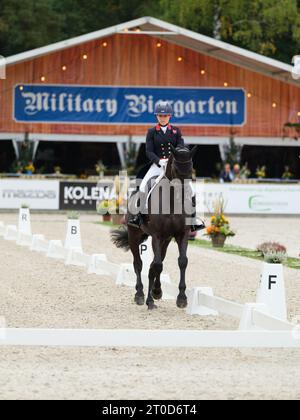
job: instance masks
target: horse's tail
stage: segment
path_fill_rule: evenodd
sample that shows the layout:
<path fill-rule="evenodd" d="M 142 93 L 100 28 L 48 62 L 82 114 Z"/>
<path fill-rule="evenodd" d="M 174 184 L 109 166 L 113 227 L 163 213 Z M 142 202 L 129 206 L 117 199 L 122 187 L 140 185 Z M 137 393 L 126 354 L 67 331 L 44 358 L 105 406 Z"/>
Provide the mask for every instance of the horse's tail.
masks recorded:
<path fill-rule="evenodd" d="M 129 237 L 128 228 L 124 226 L 118 229 L 112 230 L 110 234 L 111 235 L 111 239 L 114 244 L 117 248 L 123 248 L 125 252 L 129 251 L 130 248 L 129 243 Z M 145 234 L 141 236 L 139 244 L 141 244 L 145 241 L 147 240 L 148 236 L 149 235 Z"/>

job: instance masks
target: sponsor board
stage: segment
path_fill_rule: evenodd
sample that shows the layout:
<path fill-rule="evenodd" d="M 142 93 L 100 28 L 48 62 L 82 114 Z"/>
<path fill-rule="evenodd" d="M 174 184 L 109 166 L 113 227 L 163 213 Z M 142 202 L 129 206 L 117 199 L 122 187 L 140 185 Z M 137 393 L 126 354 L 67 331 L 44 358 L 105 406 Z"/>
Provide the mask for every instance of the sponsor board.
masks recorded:
<path fill-rule="evenodd" d="M 80 181 L 76 182 L 60 182 L 60 193 L 59 206 L 61 210 L 96 210 L 96 205 L 98 201 L 107 200 L 115 198 L 115 195 L 113 191 L 113 182 L 108 183 L 107 180 L 103 185 L 100 183 L 81 182 Z"/>
<path fill-rule="evenodd" d="M 300 215 L 300 185 L 283 185 L 261 184 L 256 185 L 236 184 L 204 184 L 204 189 L 202 184 L 197 183 L 197 187 L 200 197 L 198 197 L 200 207 L 206 212 L 213 209 L 213 201 L 221 195 L 223 196 L 227 203 L 226 208 L 226 213 L 237 214 L 283 214 Z"/>
<path fill-rule="evenodd" d="M 4 179 L 0 181 L 0 209 L 19 209 L 21 205 L 26 204 L 32 209 L 49 210 L 59 210 L 59 181 L 37 180 L 16 180 Z"/>

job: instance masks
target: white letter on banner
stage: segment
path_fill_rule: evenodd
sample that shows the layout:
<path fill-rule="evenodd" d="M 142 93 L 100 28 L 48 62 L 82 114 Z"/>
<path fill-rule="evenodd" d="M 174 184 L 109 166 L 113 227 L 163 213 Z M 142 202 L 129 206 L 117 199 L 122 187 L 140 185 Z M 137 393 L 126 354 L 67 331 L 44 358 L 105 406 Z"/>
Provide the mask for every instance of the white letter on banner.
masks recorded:
<path fill-rule="evenodd" d="M 112 116 L 116 115 L 118 108 L 118 103 L 116 99 L 108 99 L 104 102 L 106 102 L 106 110 L 110 117 L 114 117 Z"/>
<path fill-rule="evenodd" d="M 234 115 L 238 114 L 237 103 L 236 101 L 226 101 L 226 113 L 229 114 L 236 114 Z"/>
<path fill-rule="evenodd" d="M 85 112 L 92 112 L 90 113 L 94 112 L 93 100 L 91 99 L 85 99 L 87 100 L 83 101 L 83 105 L 82 105 L 84 113 Z"/>
<path fill-rule="evenodd" d="M 211 96 L 208 102 L 209 102 L 209 113 L 211 114 L 215 114 L 214 106 L 215 104 L 215 99 L 212 95 L 212 98 Z"/>
<path fill-rule="evenodd" d="M 196 112 L 196 105 L 195 101 L 191 100 L 186 103 L 186 113 L 189 114 L 195 114 Z"/>
<path fill-rule="evenodd" d="M 37 107 L 37 95 L 31 92 L 22 92 L 22 96 L 25 100 L 25 108 L 24 110 L 27 115 L 34 115 L 38 112 Z"/>
<path fill-rule="evenodd" d="M 207 101 L 198 101 L 198 112 L 201 114 L 205 114 L 206 111 L 205 108 L 207 104 Z"/>
<path fill-rule="evenodd" d="M 96 99 L 96 111 L 97 113 L 101 113 L 103 110 L 103 106 L 104 100 L 100 99 Z"/>
<path fill-rule="evenodd" d="M 67 94 L 65 93 L 63 93 L 59 95 L 59 110 L 60 112 L 64 112 L 65 111 L 65 107 L 64 103 L 65 99 L 67 96 Z"/>
<path fill-rule="evenodd" d="M 78 94 L 75 99 L 75 111 L 77 112 L 81 112 L 81 105 L 82 99 L 80 94 Z"/>
<path fill-rule="evenodd" d="M 184 102 L 179 100 L 174 103 L 174 113 L 175 117 L 183 117 L 184 115 Z"/>
<path fill-rule="evenodd" d="M 218 103 L 217 101 L 216 108 L 216 112 L 217 114 L 221 114 L 223 113 L 223 109 L 225 104 L 224 101 L 219 101 Z"/>
<path fill-rule="evenodd" d="M 139 95 L 141 96 L 133 95 L 125 95 L 125 99 L 128 100 L 127 112 L 130 117 L 139 117 L 140 115 L 148 110 L 147 105 L 147 99 L 145 95 Z"/>

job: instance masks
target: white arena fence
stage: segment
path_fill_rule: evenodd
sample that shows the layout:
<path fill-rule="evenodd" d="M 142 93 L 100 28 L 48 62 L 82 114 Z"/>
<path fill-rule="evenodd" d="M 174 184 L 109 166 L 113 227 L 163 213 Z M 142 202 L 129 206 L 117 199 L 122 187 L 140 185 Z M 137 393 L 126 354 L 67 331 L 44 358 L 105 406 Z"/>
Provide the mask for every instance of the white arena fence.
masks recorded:
<path fill-rule="evenodd" d="M 284 315 L 274 316 L 274 306 L 278 304 L 278 293 L 274 295 L 274 301 L 262 300 L 263 292 L 261 283 L 259 292 L 260 300 L 256 303 L 239 304 L 213 295 L 213 290 L 209 287 L 197 287 L 187 290 L 188 302 L 186 313 L 190 315 L 205 316 L 217 316 L 221 314 L 236 318 L 239 322 L 239 327 L 237 331 L 207 330 L 134 330 L 46 329 L 5 328 L 0 325 L 0 345 L 33 346 L 91 346 L 108 347 L 112 346 L 123 347 L 227 347 L 237 348 L 244 347 L 263 348 L 300 348 L 300 327 L 289 322 Z M 87 254 L 82 251 L 81 238 L 77 234 L 79 230 L 74 229 L 74 243 L 69 234 L 64 244 L 61 240 L 48 240 L 42 235 L 22 232 L 22 226 L 6 225 L 0 221 L 0 239 L 14 241 L 21 246 L 27 246 L 31 251 L 43 253 L 47 257 L 63 261 L 67 266 L 72 265 L 79 266 L 87 270 L 88 274 L 111 277 L 115 282 L 117 286 L 135 287 L 136 278 L 132 264 L 118 264 L 108 261 L 105 254 Z M 178 294 L 178 285 L 172 284 L 168 274 L 163 274 L 161 278 L 164 299 L 176 299 Z M 142 276 L 144 284 L 147 288 L 148 278 L 147 272 L 152 256 L 151 243 L 149 239 L 147 243 L 148 250 L 145 254 L 141 253 L 144 265 Z M 72 229 L 72 223 L 68 220 L 67 230 Z M 285 299 L 285 294 L 279 298 Z M 75 224 L 78 228 L 78 219 Z"/>

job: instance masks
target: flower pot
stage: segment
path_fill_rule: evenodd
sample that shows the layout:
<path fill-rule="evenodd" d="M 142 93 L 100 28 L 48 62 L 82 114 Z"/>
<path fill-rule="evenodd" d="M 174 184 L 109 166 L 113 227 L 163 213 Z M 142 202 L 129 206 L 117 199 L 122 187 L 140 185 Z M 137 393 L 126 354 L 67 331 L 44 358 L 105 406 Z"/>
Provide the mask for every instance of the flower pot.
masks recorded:
<path fill-rule="evenodd" d="M 119 214 L 113 214 L 112 217 L 112 223 L 115 225 L 119 225 L 123 224 L 124 216 L 125 215 Z"/>
<path fill-rule="evenodd" d="M 111 220 L 111 215 L 110 214 L 106 214 L 104 215 L 103 216 L 103 222 L 110 222 Z"/>
<path fill-rule="evenodd" d="M 212 236 L 212 243 L 213 247 L 219 248 L 223 248 L 226 240 L 226 236 L 222 234 L 217 234 L 219 235 Z"/>

